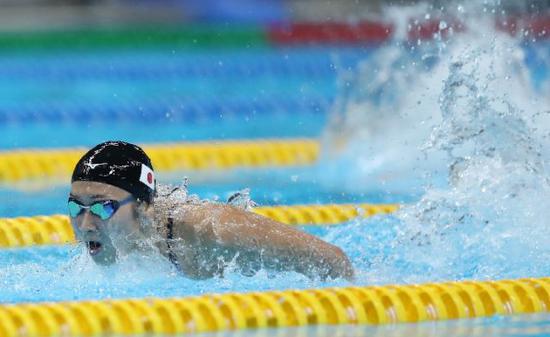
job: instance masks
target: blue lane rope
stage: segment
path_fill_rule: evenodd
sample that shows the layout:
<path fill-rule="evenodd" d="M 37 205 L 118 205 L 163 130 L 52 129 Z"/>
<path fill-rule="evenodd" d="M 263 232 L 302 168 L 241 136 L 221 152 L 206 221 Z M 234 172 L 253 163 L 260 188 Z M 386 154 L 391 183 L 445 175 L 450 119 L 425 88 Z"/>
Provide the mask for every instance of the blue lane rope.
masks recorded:
<path fill-rule="evenodd" d="M 137 102 L 112 106 L 102 105 L 67 105 L 51 103 L 46 103 L 38 106 L 19 107 L 15 110 L 0 107 L 0 125 L 8 125 L 16 123 L 47 122 L 45 123 L 72 122 L 84 123 L 94 121 L 101 121 L 114 122 L 119 121 L 132 122 L 185 121 L 190 122 L 204 120 L 222 119 L 237 116 L 249 115 L 253 116 L 271 114 L 325 114 L 330 106 L 330 99 L 322 98 L 308 100 L 298 99 L 251 101 L 205 102 L 181 101 L 148 103 L 144 104 Z"/>
<path fill-rule="evenodd" d="M 318 78 L 323 77 L 333 77 L 335 72 L 328 63 L 311 64 L 309 61 L 304 64 L 245 64 L 227 64 L 222 67 L 204 64 L 200 65 L 176 64 L 161 66 L 146 64 L 134 64 L 110 68 L 105 66 L 84 64 L 78 65 L 69 65 L 61 71 L 58 65 L 32 68 L 27 65 L 20 66 L 0 65 L 0 76 L 5 79 L 29 79 L 44 78 L 56 81 L 86 78 L 99 79 L 125 79 L 129 80 L 142 79 L 195 77 L 225 77 L 275 75 L 285 76 Z"/>
<path fill-rule="evenodd" d="M 335 60 L 343 66 L 356 63 L 365 58 L 365 54 L 361 52 L 349 52 L 334 58 L 329 51 L 324 50 L 316 53 L 301 54 L 290 51 L 286 54 L 279 53 L 271 54 L 248 55 L 244 53 L 233 55 L 216 55 L 169 57 L 154 55 L 147 57 L 142 56 L 106 55 L 86 58 L 79 56 L 41 59 L 36 57 L 8 58 L 0 56 L 0 78 L 28 79 L 45 78 L 53 80 L 71 80 L 79 78 L 136 79 L 146 78 L 169 77 L 223 77 L 273 75 L 291 76 L 322 77 L 333 77 L 335 73 Z"/>

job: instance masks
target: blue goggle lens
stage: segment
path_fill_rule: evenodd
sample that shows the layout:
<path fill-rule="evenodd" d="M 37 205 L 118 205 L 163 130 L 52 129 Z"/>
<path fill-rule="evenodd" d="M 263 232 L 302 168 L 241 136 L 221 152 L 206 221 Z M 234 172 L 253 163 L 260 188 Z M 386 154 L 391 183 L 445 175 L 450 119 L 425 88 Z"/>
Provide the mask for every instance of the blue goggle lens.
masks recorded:
<path fill-rule="evenodd" d="M 69 215 L 74 218 L 75 217 L 77 217 L 83 210 L 83 208 L 79 204 L 74 201 L 70 200 L 68 203 L 68 205 Z"/>
<path fill-rule="evenodd" d="M 91 213 L 96 215 L 102 219 L 103 220 L 105 220 L 109 218 L 113 215 L 115 210 L 112 202 L 105 201 L 107 202 L 99 203 L 95 203 L 90 206 L 90 209 Z"/>
<path fill-rule="evenodd" d="M 85 206 L 80 204 L 73 200 L 69 200 L 68 205 L 69 215 L 74 218 L 78 216 L 82 213 L 84 209 L 89 208 L 90 212 L 98 217 L 102 220 L 107 220 L 116 212 L 118 204 L 117 202 L 113 200 L 96 202 L 89 206 Z"/>

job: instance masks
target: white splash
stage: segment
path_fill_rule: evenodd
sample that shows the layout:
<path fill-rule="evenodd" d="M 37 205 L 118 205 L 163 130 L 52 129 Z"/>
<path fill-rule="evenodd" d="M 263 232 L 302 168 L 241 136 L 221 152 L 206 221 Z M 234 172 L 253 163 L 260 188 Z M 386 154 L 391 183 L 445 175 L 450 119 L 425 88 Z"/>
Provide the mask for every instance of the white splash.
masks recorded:
<path fill-rule="evenodd" d="M 548 98 L 537 95 L 532 86 L 520 41 L 493 30 L 492 18 L 476 18 L 467 25 L 478 29 L 455 37 L 437 58 L 437 66 L 414 70 L 415 59 L 399 55 L 392 58 L 381 52 L 378 64 L 390 61 L 391 65 L 382 66 L 384 76 L 381 80 L 369 78 L 359 67 L 355 92 L 372 92 L 371 86 L 381 88 L 381 98 L 391 97 L 382 104 L 372 104 L 371 99 L 345 95 L 344 109 L 336 114 L 324 141 L 329 144 L 324 157 L 335 156 L 341 160 L 332 169 L 351 172 L 344 180 L 345 185 L 358 189 L 382 183 L 390 190 L 410 193 L 416 187 L 427 186 L 418 203 L 405 206 L 392 217 L 367 221 L 369 228 L 361 229 L 354 223 L 326 237 L 343 246 L 364 252 L 362 282 L 414 282 L 468 278 L 493 278 L 543 276 L 550 273 L 550 215 L 546 211 L 550 206 L 550 177 L 547 168 L 550 157 L 548 137 L 550 129 Z M 345 146 L 336 146 L 340 134 L 346 134 Z M 361 238 L 344 239 L 350 230 Z M 405 59 L 405 67 L 393 60 Z M 389 47 L 390 56 L 398 47 Z M 408 180 L 417 184 L 405 185 Z"/>
<path fill-rule="evenodd" d="M 431 43 L 407 44 L 397 41 L 376 51 L 373 57 L 357 65 L 356 70 L 340 73 L 340 94 L 335 104 L 322 140 L 321 164 L 326 184 L 335 183 L 349 191 L 382 190 L 387 192 L 405 194 L 419 194 L 426 185 L 445 186 L 448 162 L 444 153 L 431 152 L 428 157 L 422 145 L 430 137 L 432 129 L 444 118 L 440 105 L 441 94 L 447 89 L 444 84 L 449 75 L 449 63 L 459 64 L 466 57 L 465 67 L 476 67 L 478 72 L 472 81 L 485 81 L 477 90 L 486 95 L 497 109 L 506 109 L 510 105 L 530 114 L 539 113 L 538 123 L 549 114 L 544 112 L 550 110 L 549 100 L 537 94 L 531 83 L 529 73 L 524 61 L 525 56 L 519 40 L 494 30 L 493 18 L 474 17 L 468 25 L 477 28 L 460 34 L 455 34 L 450 41 L 441 39 Z"/>

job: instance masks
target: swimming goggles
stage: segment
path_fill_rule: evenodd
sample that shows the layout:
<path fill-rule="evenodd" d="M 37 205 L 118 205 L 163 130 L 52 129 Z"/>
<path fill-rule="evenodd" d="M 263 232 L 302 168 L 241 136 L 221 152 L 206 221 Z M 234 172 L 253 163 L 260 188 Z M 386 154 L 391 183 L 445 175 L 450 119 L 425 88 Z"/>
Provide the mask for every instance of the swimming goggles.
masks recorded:
<path fill-rule="evenodd" d="M 68 205 L 69 215 L 73 218 L 75 218 L 81 214 L 82 214 L 85 209 L 89 209 L 92 214 L 99 217 L 102 220 L 106 220 L 113 216 L 116 211 L 122 206 L 135 200 L 133 195 L 125 199 L 120 201 L 114 200 L 104 200 L 95 202 L 90 205 L 86 206 L 82 204 L 74 198 L 68 198 Z"/>

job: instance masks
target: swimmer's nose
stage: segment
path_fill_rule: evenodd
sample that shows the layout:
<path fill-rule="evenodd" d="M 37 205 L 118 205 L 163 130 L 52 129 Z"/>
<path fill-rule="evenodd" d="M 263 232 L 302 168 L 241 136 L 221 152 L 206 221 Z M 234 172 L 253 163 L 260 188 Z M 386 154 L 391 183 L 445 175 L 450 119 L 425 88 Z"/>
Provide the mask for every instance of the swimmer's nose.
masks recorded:
<path fill-rule="evenodd" d="M 85 211 L 80 217 L 78 224 L 79 229 L 83 232 L 95 231 L 99 228 L 98 227 L 95 222 L 94 216 L 88 211 Z"/>

